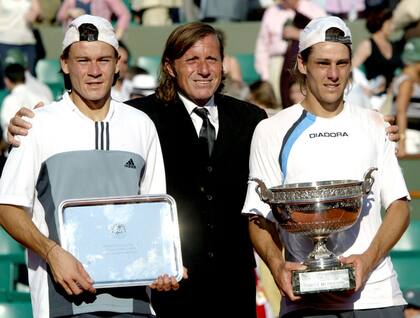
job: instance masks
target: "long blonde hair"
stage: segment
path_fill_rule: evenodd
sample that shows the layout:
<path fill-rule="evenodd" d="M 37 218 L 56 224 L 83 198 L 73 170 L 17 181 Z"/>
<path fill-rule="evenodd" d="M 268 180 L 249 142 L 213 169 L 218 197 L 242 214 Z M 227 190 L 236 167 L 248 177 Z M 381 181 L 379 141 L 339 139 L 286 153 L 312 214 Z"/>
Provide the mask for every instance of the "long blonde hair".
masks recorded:
<path fill-rule="evenodd" d="M 176 71 L 174 66 L 175 60 L 183 56 L 187 50 L 189 50 L 196 42 L 209 35 L 215 35 L 219 41 L 220 53 L 222 60 L 224 56 L 224 46 L 215 29 L 211 26 L 207 24 L 199 22 L 192 22 L 180 26 L 173 30 L 173 31 L 168 38 L 162 57 L 158 79 L 159 84 L 156 90 L 156 94 L 158 98 L 166 102 L 172 102 L 176 97 L 176 93 L 178 88 L 176 78 L 170 75 L 165 65 L 167 63 L 172 66 L 172 70 Z M 223 85 L 222 82 L 217 90 L 222 91 Z"/>

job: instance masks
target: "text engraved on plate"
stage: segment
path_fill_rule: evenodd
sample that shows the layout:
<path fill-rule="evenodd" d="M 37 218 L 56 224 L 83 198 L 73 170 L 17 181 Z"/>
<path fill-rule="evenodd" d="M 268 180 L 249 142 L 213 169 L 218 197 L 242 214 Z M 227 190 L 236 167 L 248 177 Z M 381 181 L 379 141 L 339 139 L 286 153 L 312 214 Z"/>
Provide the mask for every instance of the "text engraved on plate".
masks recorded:
<path fill-rule="evenodd" d="M 342 289 L 349 288 L 350 286 L 348 269 L 343 269 L 339 270 L 333 270 L 310 272 L 304 272 L 299 274 L 300 288 L 301 292 L 305 293 L 306 292 L 327 290 Z"/>

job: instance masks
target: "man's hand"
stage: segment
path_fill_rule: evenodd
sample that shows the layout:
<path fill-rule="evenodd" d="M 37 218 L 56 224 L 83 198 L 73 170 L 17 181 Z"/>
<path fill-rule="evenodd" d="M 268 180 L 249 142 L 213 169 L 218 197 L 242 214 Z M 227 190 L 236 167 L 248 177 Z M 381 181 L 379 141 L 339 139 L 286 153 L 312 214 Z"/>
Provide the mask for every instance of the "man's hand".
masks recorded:
<path fill-rule="evenodd" d="M 92 293 L 97 292 L 93 286 L 93 281 L 83 267 L 83 266 L 74 256 L 63 249 L 58 245 L 54 245 L 49 251 L 46 257 L 46 261 L 50 266 L 55 282 L 62 286 L 68 295 L 78 295 L 85 291 Z"/>
<path fill-rule="evenodd" d="M 299 263 L 289 262 L 285 261 L 282 265 L 277 267 L 276 269 L 272 270 L 272 275 L 277 285 L 282 296 L 286 297 L 292 301 L 296 301 L 301 299 L 301 296 L 297 296 L 293 294 L 293 289 L 291 284 L 292 278 L 292 270 L 303 270 L 307 267 Z"/>
<path fill-rule="evenodd" d="M 356 281 L 355 292 L 356 292 L 362 288 L 368 279 L 373 269 L 372 267 L 372 263 L 368 256 L 364 254 L 359 254 L 357 255 L 351 255 L 347 257 L 340 257 L 340 261 L 344 264 L 352 264 L 355 269 L 355 277 Z"/>
<path fill-rule="evenodd" d="M 386 115 L 388 116 L 384 116 L 384 120 L 388 122 L 391 125 L 386 128 L 386 133 L 387 131 L 390 140 L 396 142 L 398 142 L 400 139 L 399 131 L 399 127 L 393 123 L 395 123 L 395 118 L 394 116 Z"/>
<path fill-rule="evenodd" d="M 150 288 L 155 289 L 159 291 L 168 291 L 175 290 L 179 289 L 179 282 L 177 282 L 175 277 L 173 276 L 169 276 L 165 274 L 166 275 L 159 276 L 153 283 L 149 285 Z M 188 277 L 188 272 L 186 268 L 184 266 L 183 271 L 183 279 L 187 279 Z"/>
<path fill-rule="evenodd" d="M 25 121 L 22 117 L 28 117 L 33 118 L 35 114 L 29 108 L 22 107 L 9 122 L 7 135 L 8 143 L 16 147 L 20 146 L 20 140 L 17 136 L 25 136 L 28 134 L 28 130 L 33 126 L 29 122 Z M 38 103 L 35 108 L 40 107 L 44 104 Z"/>

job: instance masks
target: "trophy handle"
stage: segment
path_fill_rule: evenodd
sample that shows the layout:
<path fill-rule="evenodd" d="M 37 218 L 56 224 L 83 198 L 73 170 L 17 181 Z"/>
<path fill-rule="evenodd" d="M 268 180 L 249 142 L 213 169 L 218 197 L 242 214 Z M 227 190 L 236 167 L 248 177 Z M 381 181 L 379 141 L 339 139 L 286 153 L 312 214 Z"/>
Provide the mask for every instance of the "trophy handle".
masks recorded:
<path fill-rule="evenodd" d="M 375 180 L 372 174 L 375 170 L 378 170 L 378 168 L 374 167 L 372 167 L 365 173 L 363 182 L 362 187 L 364 193 L 367 194 L 369 193 L 373 184 Z"/>
<path fill-rule="evenodd" d="M 253 181 L 257 183 L 257 185 L 255 189 L 260 198 L 263 202 L 268 203 L 272 200 L 273 200 L 273 192 L 268 189 L 263 181 L 257 178 L 250 178 L 250 181 Z"/>

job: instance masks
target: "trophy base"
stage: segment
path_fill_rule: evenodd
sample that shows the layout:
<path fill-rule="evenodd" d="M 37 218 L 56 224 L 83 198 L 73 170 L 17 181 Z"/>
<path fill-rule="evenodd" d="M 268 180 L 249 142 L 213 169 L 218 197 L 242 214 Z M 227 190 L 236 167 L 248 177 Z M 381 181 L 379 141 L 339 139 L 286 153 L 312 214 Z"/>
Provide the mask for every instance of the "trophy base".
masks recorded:
<path fill-rule="evenodd" d="M 350 290 L 355 288 L 355 271 L 353 265 L 341 265 L 325 269 L 316 270 L 310 269 L 299 271 L 292 271 L 292 280 L 293 294 L 298 295 L 316 293 L 334 292 Z"/>

